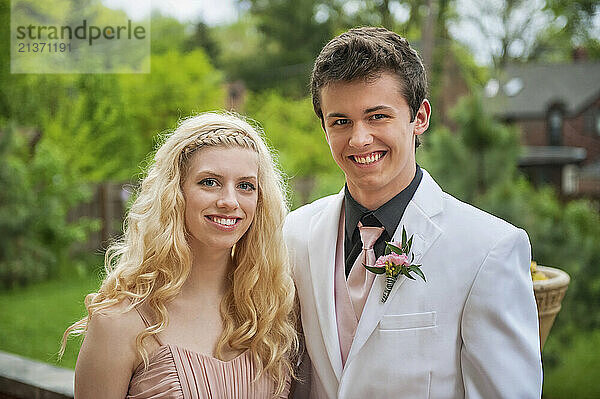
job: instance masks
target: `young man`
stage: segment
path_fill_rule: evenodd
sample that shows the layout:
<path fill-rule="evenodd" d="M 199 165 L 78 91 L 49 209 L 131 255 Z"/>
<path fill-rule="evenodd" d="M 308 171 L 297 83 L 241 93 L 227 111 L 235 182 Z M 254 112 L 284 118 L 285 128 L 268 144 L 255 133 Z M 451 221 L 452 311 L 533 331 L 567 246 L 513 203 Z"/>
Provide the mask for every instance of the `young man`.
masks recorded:
<path fill-rule="evenodd" d="M 456 199 L 443 192 L 430 175 L 416 164 L 415 153 L 419 136 L 427 130 L 432 107 L 425 98 L 427 83 L 421 59 L 404 38 L 382 28 L 361 28 L 348 31 L 329 42 L 316 59 L 311 81 L 314 109 L 320 120 L 333 157 L 346 176 L 346 186 L 339 194 L 320 199 L 289 214 L 284 229 L 293 264 L 307 349 L 312 363 L 311 396 L 317 398 L 540 398 L 542 377 L 536 308 L 529 271 L 530 246 L 526 232 Z M 401 242 L 403 229 L 413 237 L 409 263 L 420 266 L 427 281 L 400 276 L 390 288 L 387 300 L 381 300 L 386 287 L 386 276 L 369 272 L 362 264 L 373 265 L 375 258 L 383 255 L 386 241 Z"/>

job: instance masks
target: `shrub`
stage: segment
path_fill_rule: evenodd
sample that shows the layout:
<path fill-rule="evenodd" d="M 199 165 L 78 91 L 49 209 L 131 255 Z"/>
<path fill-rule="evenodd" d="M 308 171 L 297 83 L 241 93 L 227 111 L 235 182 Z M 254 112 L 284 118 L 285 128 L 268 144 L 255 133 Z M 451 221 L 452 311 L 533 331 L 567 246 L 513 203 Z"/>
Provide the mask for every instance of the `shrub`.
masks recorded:
<path fill-rule="evenodd" d="M 0 125 L 0 213 L 0 287 L 6 288 L 41 280 L 59 272 L 61 266 L 67 258 L 72 243 L 85 240 L 87 231 L 94 226 L 93 221 L 83 220 L 76 223 L 68 223 L 67 213 L 73 206 L 86 198 L 89 193 L 83 185 L 76 183 L 76 178 L 61 157 L 60 150 L 44 139 L 37 141 L 39 137 L 35 132 L 32 138 L 26 129 L 18 129 L 7 123 Z"/>

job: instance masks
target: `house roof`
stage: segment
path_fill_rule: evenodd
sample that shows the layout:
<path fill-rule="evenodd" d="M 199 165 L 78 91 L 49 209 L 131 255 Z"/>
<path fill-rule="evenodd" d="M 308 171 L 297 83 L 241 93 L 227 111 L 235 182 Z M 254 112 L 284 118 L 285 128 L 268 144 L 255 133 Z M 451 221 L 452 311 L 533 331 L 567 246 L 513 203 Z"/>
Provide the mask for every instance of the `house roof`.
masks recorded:
<path fill-rule="evenodd" d="M 513 64 L 506 67 L 498 78 L 490 80 L 485 90 L 484 103 L 486 109 L 496 116 L 507 118 L 518 118 L 543 117 L 552 105 L 559 104 L 563 106 L 567 116 L 579 113 L 593 101 L 600 97 L 600 62 L 579 62 L 571 64 Z"/>
<path fill-rule="evenodd" d="M 577 147 L 557 146 L 524 146 L 524 150 L 519 160 L 519 165 L 522 166 L 549 165 L 562 165 L 583 162 L 586 158 L 586 149 Z"/>

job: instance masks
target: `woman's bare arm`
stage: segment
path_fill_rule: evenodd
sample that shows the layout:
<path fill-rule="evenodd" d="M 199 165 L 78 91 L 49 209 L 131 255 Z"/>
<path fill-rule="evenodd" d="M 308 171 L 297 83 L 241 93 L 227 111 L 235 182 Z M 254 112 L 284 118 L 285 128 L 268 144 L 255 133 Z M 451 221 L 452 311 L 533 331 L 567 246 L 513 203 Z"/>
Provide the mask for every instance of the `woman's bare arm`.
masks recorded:
<path fill-rule="evenodd" d="M 135 347 L 135 339 L 138 333 L 143 329 L 143 325 L 135 310 L 126 313 L 116 314 L 94 314 L 89 323 L 87 333 L 78 356 L 75 372 L 75 398 L 96 399 L 123 399 L 127 394 L 129 384 L 134 368 L 139 361 Z"/>

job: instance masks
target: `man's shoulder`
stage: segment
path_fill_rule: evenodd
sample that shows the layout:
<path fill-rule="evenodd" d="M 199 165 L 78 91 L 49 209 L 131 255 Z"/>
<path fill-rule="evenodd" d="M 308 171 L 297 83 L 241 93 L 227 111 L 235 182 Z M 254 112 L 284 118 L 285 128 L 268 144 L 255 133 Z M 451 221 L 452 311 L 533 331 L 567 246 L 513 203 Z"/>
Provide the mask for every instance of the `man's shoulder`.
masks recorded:
<path fill-rule="evenodd" d="M 475 206 L 460 200 L 445 192 L 443 192 L 442 196 L 444 204 L 444 215 L 446 219 L 446 227 L 463 230 L 466 230 L 472 238 L 480 237 L 479 239 L 494 241 L 509 234 L 515 234 L 520 229 L 507 221 Z"/>
<path fill-rule="evenodd" d="M 427 171 L 423 169 L 424 176 L 422 184 L 424 190 L 417 193 L 413 199 L 422 208 L 424 213 L 429 214 L 434 214 L 433 218 L 438 222 L 443 224 L 446 229 L 452 230 L 466 228 L 475 234 L 480 231 L 485 235 L 488 233 L 492 235 L 513 232 L 519 229 L 508 222 L 475 206 L 463 201 L 444 191 Z"/>

